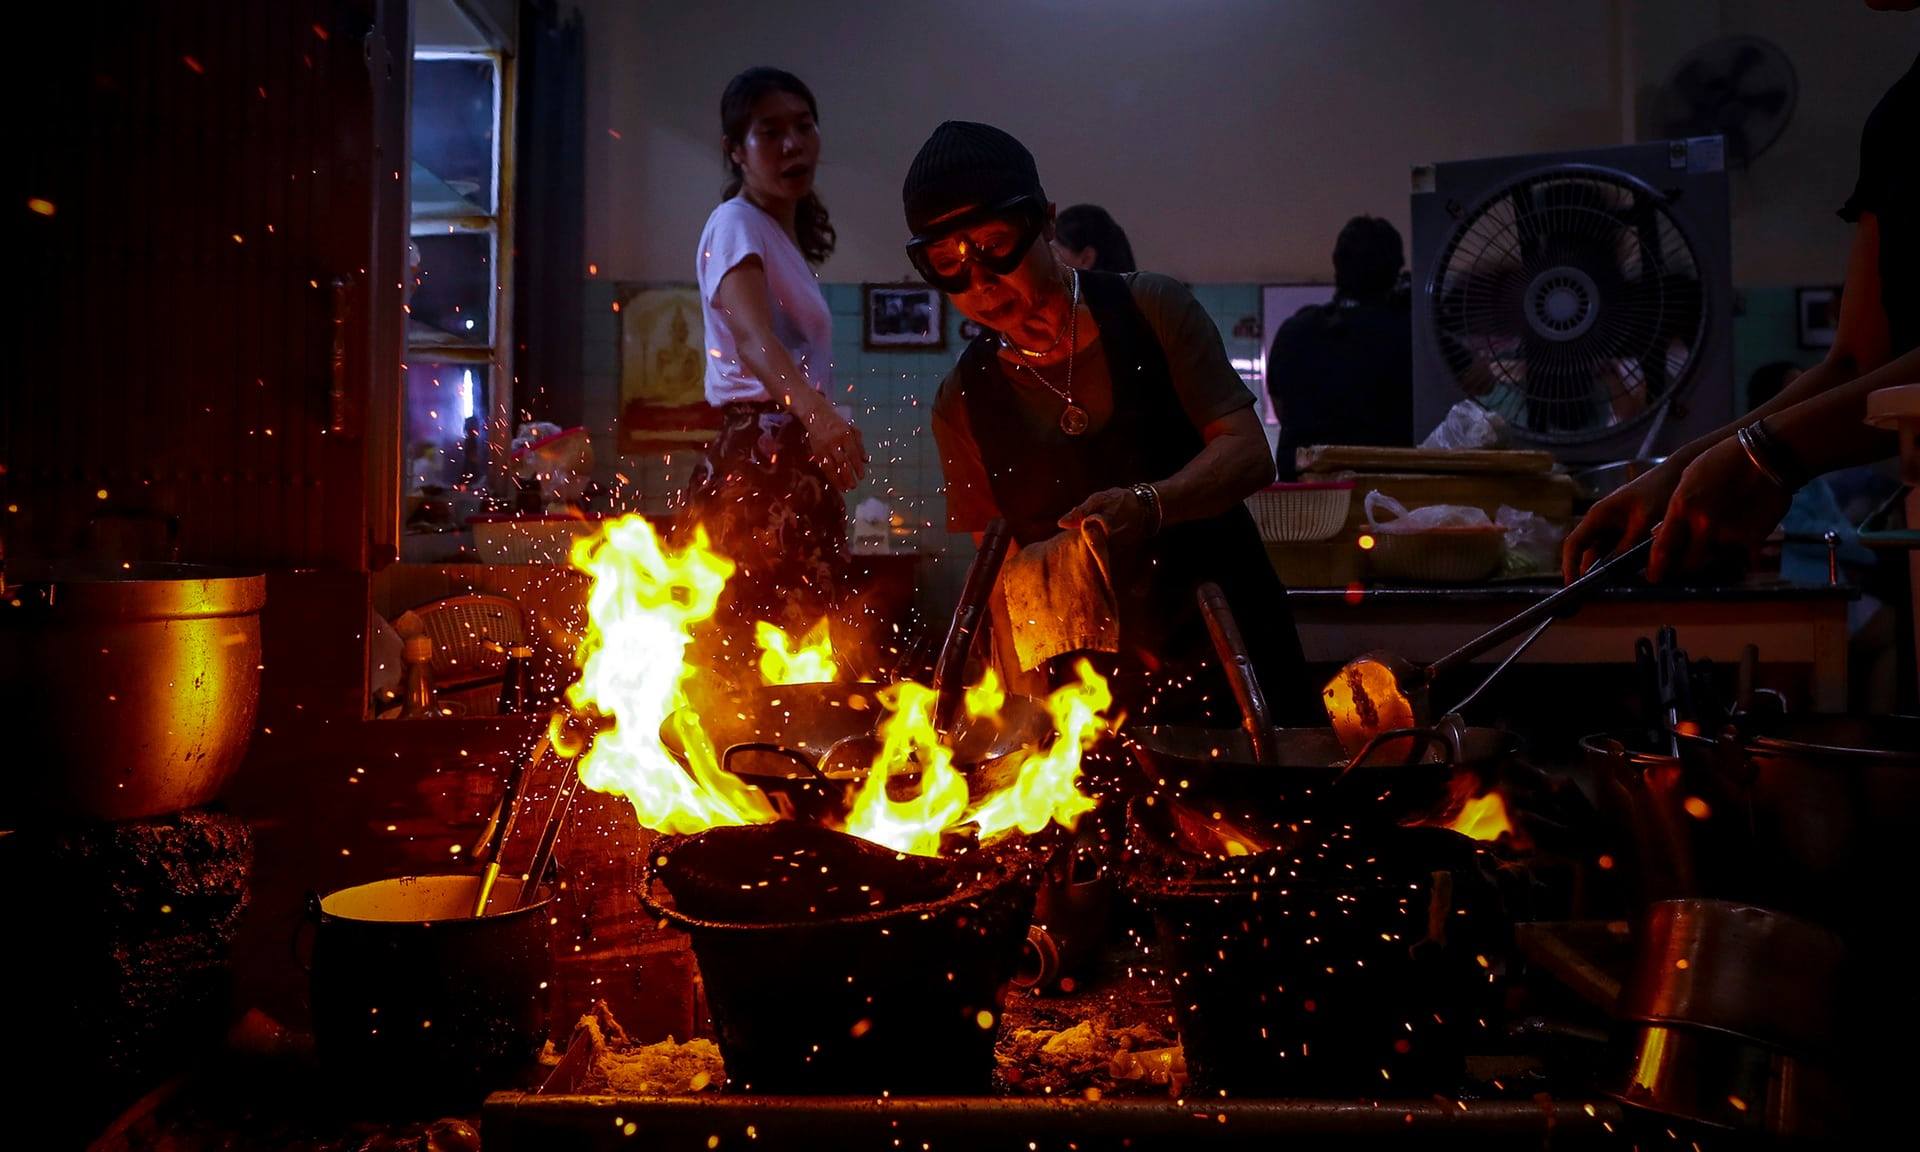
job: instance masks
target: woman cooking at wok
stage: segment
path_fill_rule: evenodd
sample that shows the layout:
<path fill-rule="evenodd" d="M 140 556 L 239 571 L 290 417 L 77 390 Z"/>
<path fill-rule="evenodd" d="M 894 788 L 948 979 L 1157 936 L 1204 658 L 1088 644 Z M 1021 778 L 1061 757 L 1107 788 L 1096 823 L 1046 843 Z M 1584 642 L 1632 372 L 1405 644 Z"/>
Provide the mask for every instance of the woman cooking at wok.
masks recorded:
<path fill-rule="evenodd" d="M 1242 500 L 1271 481 L 1274 465 L 1248 391 L 1231 365 L 1212 322 L 1183 285 L 1163 275 L 1079 272 L 1060 263 L 1051 245 L 1053 212 L 1028 149 L 999 128 L 947 121 L 923 145 L 905 180 L 903 195 L 914 268 L 986 331 L 967 348 L 937 394 L 932 420 L 945 475 L 949 531 L 980 533 L 995 518 L 1007 519 L 1017 547 L 1038 557 L 1066 534 L 1090 533 L 1102 578 L 1089 582 L 1087 601 L 1111 594 L 1112 652 L 1094 661 L 1109 676 L 1119 709 L 1146 721 L 1233 725 L 1236 709 L 1196 603 L 1196 588 L 1211 581 L 1224 590 L 1278 723 L 1322 724 L 1284 593 Z M 1002 586 L 1011 600 L 1019 554 L 1008 562 Z M 999 662 L 1008 667 L 1009 638 L 995 630 Z M 1065 671 L 1027 663 L 1019 671 Z"/>

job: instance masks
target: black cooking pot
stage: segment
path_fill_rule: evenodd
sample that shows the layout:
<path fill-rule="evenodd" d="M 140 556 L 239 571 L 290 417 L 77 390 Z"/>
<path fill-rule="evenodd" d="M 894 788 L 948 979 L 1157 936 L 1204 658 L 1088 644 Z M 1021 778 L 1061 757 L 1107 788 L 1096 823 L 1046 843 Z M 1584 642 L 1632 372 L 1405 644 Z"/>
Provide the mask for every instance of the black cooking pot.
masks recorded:
<path fill-rule="evenodd" d="M 1020 853 L 977 856 L 971 864 L 906 857 L 842 834 L 784 821 L 749 827 L 724 827 L 659 841 L 643 865 L 641 899 L 652 912 L 690 934 L 732 1088 L 744 1091 L 809 1094 L 968 1094 L 988 1091 L 994 1066 L 993 1047 L 1006 986 L 1016 969 L 1032 912 L 1037 862 Z"/>
<path fill-rule="evenodd" d="M 514 910 L 472 918 L 479 877 L 468 873 L 389 879 L 339 890 L 308 902 L 314 931 L 310 993 L 317 1050 L 324 1072 L 356 1107 L 379 1114 L 436 1114 L 477 1104 L 488 1091 L 508 1086 L 532 1063 L 547 1036 L 551 957 L 550 894 L 543 889 L 534 905 L 516 908 L 522 882 L 504 876 L 497 881 L 492 906 Z"/>
<path fill-rule="evenodd" d="M 1499 991 L 1489 980 L 1488 960 L 1500 925 L 1496 893 L 1479 870 L 1475 843 L 1450 830 L 1431 828 L 1345 829 L 1246 857 L 1201 859 L 1181 844 L 1167 805 L 1140 796 L 1130 803 L 1128 857 L 1122 885 L 1151 910 L 1175 994 L 1173 1000 L 1189 1073 L 1202 1090 L 1257 1096 L 1419 1095 L 1454 1091 L 1463 1068 L 1465 1042 L 1495 1016 Z"/>

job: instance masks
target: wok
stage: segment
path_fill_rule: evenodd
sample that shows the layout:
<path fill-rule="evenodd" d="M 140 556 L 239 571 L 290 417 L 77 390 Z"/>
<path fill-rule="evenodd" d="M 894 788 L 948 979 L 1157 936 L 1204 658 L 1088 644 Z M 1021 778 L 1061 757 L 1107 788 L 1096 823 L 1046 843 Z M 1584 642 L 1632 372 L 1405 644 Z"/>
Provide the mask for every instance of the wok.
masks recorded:
<path fill-rule="evenodd" d="M 1239 811 L 1306 819 L 1318 815 L 1350 821 L 1391 822 L 1436 811 L 1451 798 L 1450 783 L 1458 770 L 1473 771 L 1487 781 L 1516 750 L 1513 735 L 1497 729 L 1452 725 L 1409 733 L 1416 752 L 1408 756 L 1401 741 L 1350 763 L 1333 728 L 1274 729 L 1272 760 L 1255 760 L 1247 730 L 1157 726 L 1127 729 L 1121 738 L 1152 791 L 1189 802 L 1222 804 Z"/>

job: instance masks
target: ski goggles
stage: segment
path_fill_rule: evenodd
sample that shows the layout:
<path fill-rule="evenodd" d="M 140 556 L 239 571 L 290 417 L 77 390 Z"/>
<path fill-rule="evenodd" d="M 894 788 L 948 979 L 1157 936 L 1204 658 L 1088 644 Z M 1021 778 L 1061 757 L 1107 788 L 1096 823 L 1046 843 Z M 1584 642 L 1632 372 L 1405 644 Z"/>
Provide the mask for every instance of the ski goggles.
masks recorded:
<path fill-rule="evenodd" d="M 906 253 L 917 272 L 930 285 L 949 294 L 964 291 L 971 286 L 974 265 L 995 276 L 1006 276 L 1017 268 L 1046 225 L 1046 205 L 1036 197 L 1024 195 L 944 221 L 933 230 L 913 237 L 906 245 Z"/>

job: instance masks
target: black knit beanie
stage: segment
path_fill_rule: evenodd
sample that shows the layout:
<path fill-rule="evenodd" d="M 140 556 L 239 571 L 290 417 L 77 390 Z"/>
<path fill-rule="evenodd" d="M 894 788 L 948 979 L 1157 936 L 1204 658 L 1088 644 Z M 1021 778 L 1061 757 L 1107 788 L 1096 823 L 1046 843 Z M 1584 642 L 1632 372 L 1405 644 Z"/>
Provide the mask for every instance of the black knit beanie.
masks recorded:
<path fill-rule="evenodd" d="M 1032 153 L 1013 136 L 987 124 L 950 120 L 939 125 L 917 153 L 904 181 L 903 200 L 907 224 L 914 235 L 924 232 L 934 221 L 960 208 L 997 204 L 1025 194 L 1046 202 Z"/>

